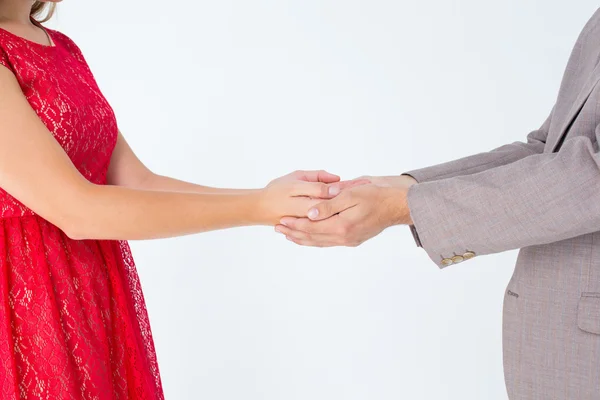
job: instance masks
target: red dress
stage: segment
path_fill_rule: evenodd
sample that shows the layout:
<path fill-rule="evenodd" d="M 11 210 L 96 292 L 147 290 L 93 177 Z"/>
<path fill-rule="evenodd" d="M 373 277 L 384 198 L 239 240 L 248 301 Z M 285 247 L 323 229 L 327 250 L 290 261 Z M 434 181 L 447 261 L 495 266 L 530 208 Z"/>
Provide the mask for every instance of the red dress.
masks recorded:
<path fill-rule="evenodd" d="M 57 227 L 38 215 L 0 188 L 0 396 L 1 400 L 36 399 L 61 400 L 66 399 L 85 400 L 164 399 L 154 345 L 142 290 L 128 243 L 115 240 L 73 240 Z M 31 106 L 62 147 L 82 175 L 95 184 L 106 184 L 106 175 L 111 155 L 117 139 L 118 129 L 113 111 L 101 93 L 89 68 L 76 44 L 61 32 L 46 29 L 55 46 L 49 46 L 30 41 L 0 28 L 0 64 L 13 72 Z"/>

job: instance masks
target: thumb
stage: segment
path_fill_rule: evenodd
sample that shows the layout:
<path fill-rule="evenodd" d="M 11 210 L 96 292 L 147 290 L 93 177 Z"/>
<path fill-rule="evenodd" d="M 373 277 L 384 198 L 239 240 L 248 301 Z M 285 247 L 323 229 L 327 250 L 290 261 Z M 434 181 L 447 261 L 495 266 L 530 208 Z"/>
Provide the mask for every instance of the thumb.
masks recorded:
<path fill-rule="evenodd" d="M 354 206 L 353 202 L 352 202 L 350 197 L 342 194 L 332 199 L 321 202 L 310 208 L 307 214 L 308 218 L 315 221 L 323 220 L 329 218 Z"/>

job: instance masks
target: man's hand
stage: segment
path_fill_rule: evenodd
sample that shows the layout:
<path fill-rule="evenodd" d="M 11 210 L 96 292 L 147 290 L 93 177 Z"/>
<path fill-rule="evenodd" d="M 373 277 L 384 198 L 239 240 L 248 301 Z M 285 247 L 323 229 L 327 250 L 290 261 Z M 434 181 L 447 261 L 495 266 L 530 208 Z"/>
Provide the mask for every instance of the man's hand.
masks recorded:
<path fill-rule="evenodd" d="M 309 211 L 308 218 L 296 218 L 286 217 L 281 220 L 281 224 L 276 226 L 276 230 L 285 235 L 290 240 L 301 245 L 321 247 L 340 246 L 346 246 L 355 247 L 378 234 L 388 227 L 399 224 L 412 224 L 407 204 L 406 197 L 409 187 L 417 182 L 409 176 L 400 177 L 363 177 L 358 179 L 368 180 L 374 183 L 347 189 L 333 199 L 319 203 Z"/>

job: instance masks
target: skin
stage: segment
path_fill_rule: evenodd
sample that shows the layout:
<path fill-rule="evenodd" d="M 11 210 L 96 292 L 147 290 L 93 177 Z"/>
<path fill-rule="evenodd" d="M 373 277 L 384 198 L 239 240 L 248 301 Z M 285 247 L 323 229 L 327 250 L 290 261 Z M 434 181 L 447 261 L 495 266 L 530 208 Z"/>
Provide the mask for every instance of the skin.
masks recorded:
<path fill-rule="evenodd" d="M 407 201 L 407 194 L 410 187 L 418 182 L 410 176 L 401 176 L 375 177 L 361 177 L 372 183 L 346 189 L 340 195 L 333 199 L 321 202 L 310 210 L 307 218 L 297 218 L 289 217 L 283 218 L 275 228 L 277 232 L 285 235 L 287 239 L 301 245 L 320 247 L 345 246 L 355 247 L 377 235 L 390 226 L 404 224 L 409 225 L 413 223 Z"/>
<path fill-rule="evenodd" d="M 108 172 L 108 185 L 95 185 L 80 174 L 62 148 L 38 117 L 25 98 L 14 75 L 3 66 L 0 70 L 0 158 L 0 187 L 45 219 L 57 226 L 71 239 L 150 239 L 180 236 L 218 229 L 252 225 L 275 225 L 285 216 L 303 217 L 323 199 L 330 199 L 343 190 L 366 182 L 362 180 L 341 182 L 338 176 L 322 171 L 298 171 L 275 180 L 262 189 L 250 190 L 219 189 L 202 186 L 153 173 L 136 156 L 120 132 Z M 30 40 L 49 45 L 49 39 L 43 30 L 31 23 L 29 13 L 33 2 L 28 0 L 0 0 L 0 27 Z"/>

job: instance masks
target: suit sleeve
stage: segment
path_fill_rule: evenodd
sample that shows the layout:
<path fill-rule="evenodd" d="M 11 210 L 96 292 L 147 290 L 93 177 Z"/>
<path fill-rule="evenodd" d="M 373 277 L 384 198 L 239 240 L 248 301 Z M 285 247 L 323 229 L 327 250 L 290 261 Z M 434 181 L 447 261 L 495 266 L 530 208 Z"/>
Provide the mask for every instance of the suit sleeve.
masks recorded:
<path fill-rule="evenodd" d="M 503 165 L 508 164 L 533 154 L 538 154 L 543 152 L 553 114 L 554 107 L 550 114 L 540 128 L 529 133 L 526 138 L 526 142 L 518 141 L 495 148 L 491 150 L 462 158 L 423 168 L 406 171 L 401 175 L 410 175 L 419 183 L 448 178 L 456 176 L 472 174 Z"/>
<path fill-rule="evenodd" d="M 453 177 L 473 174 L 500 166 L 512 163 L 525 157 L 535 154 L 539 154 L 543 152 L 553 114 L 554 107 L 540 128 L 529 133 L 526 138 L 526 142 L 518 141 L 504 145 L 486 152 L 482 152 L 477 154 L 431 166 L 404 172 L 400 175 L 408 175 L 412 177 L 419 183 L 421 183 Z M 423 247 L 419 234 L 415 225 L 409 225 L 412 234 L 415 242 L 418 247 Z"/>
<path fill-rule="evenodd" d="M 497 148 L 490 151 L 481 153 L 436 165 L 404 172 L 402 175 L 410 175 L 420 184 L 439 180 L 454 179 L 461 176 L 469 176 L 478 174 L 484 171 L 493 170 L 500 167 L 505 172 L 505 165 L 511 165 L 516 162 L 522 165 L 525 159 L 531 156 L 537 158 L 543 151 L 554 112 L 554 107 L 549 116 L 539 129 L 529 133 L 525 142 L 518 141 Z M 600 9 L 599 7 L 582 29 L 572 50 L 563 77 L 563 85 L 570 86 L 565 77 L 577 68 L 582 62 L 582 49 L 588 36 L 595 33 L 600 20 Z M 423 240 L 420 236 L 421 230 L 428 228 L 413 224 L 410 228 L 417 246 L 423 247 Z M 422 192 L 418 188 L 415 192 Z"/>
<path fill-rule="evenodd" d="M 536 245 L 551 243 L 598 231 L 600 227 L 600 153 L 598 148 L 599 130 L 597 126 L 595 134 L 596 140 L 583 136 L 574 136 L 566 140 L 558 152 L 533 154 L 504 165 L 466 175 L 459 175 L 440 180 L 433 180 L 413 185 L 408 189 L 407 200 L 411 217 L 419 232 L 419 236 L 422 246 L 434 263 L 441 268 L 477 255 L 483 255 Z"/>

